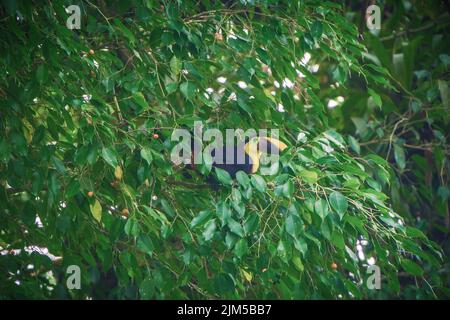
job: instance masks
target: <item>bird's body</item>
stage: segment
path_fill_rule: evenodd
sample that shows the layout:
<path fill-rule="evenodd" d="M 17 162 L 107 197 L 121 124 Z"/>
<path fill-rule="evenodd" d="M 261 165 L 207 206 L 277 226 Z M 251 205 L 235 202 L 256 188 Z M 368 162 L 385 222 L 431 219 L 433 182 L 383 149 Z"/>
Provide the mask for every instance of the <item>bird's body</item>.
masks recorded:
<path fill-rule="evenodd" d="M 216 160 L 212 163 L 212 167 L 216 167 L 224 170 L 228 172 L 233 179 L 234 179 L 238 171 L 242 171 L 247 173 L 251 173 L 254 162 L 250 156 L 245 151 L 245 144 L 241 144 L 237 146 L 224 146 L 222 149 L 222 154 L 223 160 L 221 161 Z M 215 149 L 211 153 L 212 158 L 216 156 Z"/>
<path fill-rule="evenodd" d="M 242 171 L 248 174 L 256 173 L 258 171 L 260 164 L 260 159 L 262 154 L 267 154 L 272 155 L 277 154 L 287 148 L 287 145 L 277 139 L 264 137 L 258 137 L 249 140 L 245 143 L 241 143 L 236 146 L 223 146 L 212 149 L 211 153 L 211 157 L 213 160 L 212 167 L 220 168 L 228 172 L 233 179 L 235 178 L 238 171 Z M 221 149 L 221 154 L 217 151 Z M 191 167 L 195 167 L 192 164 Z"/>

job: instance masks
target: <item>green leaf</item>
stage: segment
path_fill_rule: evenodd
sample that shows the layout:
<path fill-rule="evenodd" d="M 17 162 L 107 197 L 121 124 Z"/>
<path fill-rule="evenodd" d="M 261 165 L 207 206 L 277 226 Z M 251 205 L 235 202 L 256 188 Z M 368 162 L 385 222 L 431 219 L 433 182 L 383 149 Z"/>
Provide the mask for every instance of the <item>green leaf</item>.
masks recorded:
<path fill-rule="evenodd" d="M 328 214 L 328 205 L 326 200 L 324 199 L 320 199 L 316 201 L 314 205 L 314 210 L 316 214 L 320 216 L 322 220 L 324 220 Z"/>
<path fill-rule="evenodd" d="M 215 167 L 215 170 L 218 180 L 225 185 L 232 185 L 232 179 L 229 173 L 221 168 Z"/>
<path fill-rule="evenodd" d="M 242 197 L 242 195 L 238 188 L 233 188 L 232 191 L 232 196 L 233 204 L 237 205 L 241 203 Z"/>
<path fill-rule="evenodd" d="M 345 241 L 341 233 L 334 231 L 331 238 L 331 242 L 338 248 L 342 250 L 346 249 L 345 248 Z"/>
<path fill-rule="evenodd" d="M 414 113 L 415 113 L 419 112 L 423 105 L 421 101 L 416 99 L 411 102 L 411 107 Z"/>
<path fill-rule="evenodd" d="M 352 260 L 356 262 L 358 261 L 358 257 L 356 255 L 353 250 L 352 250 L 347 246 L 345 246 L 345 249 L 347 253 Z"/>
<path fill-rule="evenodd" d="M 234 220 L 235 219 L 230 218 L 227 224 L 230 229 L 230 231 L 234 233 L 240 237 L 244 237 L 244 230 L 241 224 Z"/>
<path fill-rule="evenodd" d="M 304 266 L 300 258 L 301 257 L 296 256 L 292 258 L 292 261 L 295 267 L 298 271 L 303 272 L 304 270 Z"/>
<path fill-rule="evenodd" d="M 419 277 L 423 276 L 424 271 L 423 270 L 418 264 L 408 259 L 402 259 L 401 264 L 401 265 L 405 271 L 414 276 L 419 276 Z"/>
<path fill-rule="evenodd" d="M 145 109 L 149 106 L 148 105 L 146 101 L 145 97 L 142 92 L 135 92 L 132 97 L 133 97 L 133 99 L 138 105 L 144 109 Z"/>
<path fill-rule="evenodd" d="M 406 234 L 411 237 L 416 238 L 420 238 L 425 239 L 427 238 L 425 234 L 420 230 L 418 229 L 413 227 L 407 226 L 406 229 Z"/>
<path fill-rule="evenodd" d="M 129 41 L 133 43 L 135 42 L 135 38 L 132 32 L 118 19 L 114 19 L 114 22 L 115 24 L 122 33 Z"/>
<path fill-rule="evenodd" d="M 404 148 L 401 144 L 395 143 L 394 144 L 394 155 L 396 162 L 401 170 L 405 169 L 406 165 L 405 160 L 405 155 Z"/>
<path fill-rule="evenodd" d="M 295 238 L 294 241 L 294 246 L 304 257 L 306 253 L 308 249 L 308 248 L 307 244 L 305 240 L 301 238 Z"/>
<path fill-rule="evenodd" d="M 340 193 L 341 192 L 335 191 L 329 196 L 329 200 L 332 207 L 339 215 L 341 220 L 348 208 L 348 202 L 345 196 Z"/>
<path fill-rule="evenodd" d="M 153 159 L 153 157 L 150 149 L 145 147 L 142 149 L 141 149 L 140 153 L 141 157 L 148 163 L 149 166 L 152 163 Z"/>
<path fill-rule="evenodd" d="M 288 198 L 291 198 L 294 192 L 294 185 L 292 181 L 293 180 L 288 180 L 283 186 L 282 192 L 283 190 L 283 195 Z"/>
<path fill-rule="evenodd" d="M 166 87 L 167 94 L 169 95 L 177 90 L 178 86 L 178 83 L 177 82 L 174 82 L 166 84 L 165 89 Z"/>
<path fill-rule="evenodd" d="M 347 279 L 344 279 L 343 283 L 344 281 L 345 286 L 349 292 L 351 292 L 356 298 L 360 298 L 361 296 L 361 291 L 360 287 L 357 286 L 354 282 Z"/>
<path fill-rule="evenodd" d="M 448 65 L 450 65 L 450 56 L 447 54 L 441 54 L 440 53 L 439 58 L 442 62 L 443 63 L 447 66 Z"/>
<path fill-rule="evenodd" d="M 314 171 L 306 170 L 302 170 L 299 174 L 300 177 L 306 182 L 312 184 L 316 183 L 318 180 L 318 174 Z"/>
<path fill-rule="evenodd" d="M 36 71 L 36 77 L 39 83 L 41 84 L 47 80 L 48 76 L 48 71 L 44 63 L 42 64 L 40 64 Z"/>
<path fill-rule="evenodd" d="M 373 100 L 373 101 L 377 107 L 378 106 L 381 110 L 382 105 L 382 101 L 380 95 L 375 92 L 374 90 L 370 89 L 368 89 L 368 92 Z"/>
<path fill-rule="evenodd" d="M 259 192 L 264 193 L 266 190 L 266 183 L 264 179 L 259 175 L 255 174 L 254 173 L 251 177 L 251 182 L 252 184 Z"/>
<path fill-rule="evenodd" d="M 148 235 L 142 234 L 138 237 L 137 243 L 137 247 L 142 251 L 150 255 L 152 255 L 154 249 L 154 245 L 151 239 Z"/>
<path fill-rule="evenodd" d="M 278 243 L 277 249 L 277 255 L 283 259 L 285 259 L 287 255 L 286 247 L 283 241 L 281 239 Z"/>
<path fill-rule="evenodd" d="M 69 184 L 66 189 L 66 197 L 69 198 L 73 197 L 75 195 L 79 192 L 80 188 L 80 183 L 76 180 L 72 180 Z"/>
<path fill-rule="evenodd" d="M 178 76 L 181 70 L 182 64 L 180 60 L 174 55 L 171 59 L 170 62 L 170 68 L 172 73 L 175 77 Z"/>
<path fill-rule="evenodd" d="M 210 241 L 213 237 L 215 233 L 216 229 L 216 221 L 217 220 L 213 219 L 209 221 L 208 221 L 203 232 L 203 236 L 205 240 L 206 241 Z"/>
<path fill-rule="evenodd" d="M 125 230 L 126 235 L 133 236 L 137 237 L 138 236 L 140 232 L 139 223 L 135 219 L 131 218 L 129 219 L 128 219 L 124 227 L 124 232 Z"/>
<path fill-rule="evenodd" d="M 236 244 L 234 250 L 235 255 L 240 258 L 241 258 L 247 253 L 248 249 L 248 245 L 246 240 L 244 239 L 240 239 Z"/>
<path fill-rule="evenodd" d="M 164 211 L 168 217 L 175 217 L 176 214 L 172 207 L 166 199 L 160 199 L 162 207 Z"/>
<path fill-rule="evenodd" d="M 11 155 L 11 149 L 10 145 L 7 140 L 7 139 L 2 138 L 0 141 L 0 160 L 7 162 L 9 159 Z"/>
<path fill-rule="evenodd" d="M 207 220 L 211 215 L 211 211 L 204 210 L 206 211 L 201 211 L 197 216 L 193 218 L 190 224 L 191 229 L 192 228 L 196 228 L 194 227 L 201 225 L 207 221 Z"/>
<path fill-rule="evenodd" d="M 96 199 L 94 203 L 95 204 L 90 205 L 90 209 L 93 216 L 98 222 L 100 222 L 102 218 L 102 207 L 99 201 Z"/>
<path fill-rule="evenodd" d="M 359 143 L 353 136 L 349 135 L 348 140 L 350 146 L 359 156 L 360 152 L 360 145 Z"/>
<path fill-rule="evenodd" d="M 217 216 L 220 218 L 222 227 L 226 225 L 228 221 L 231 217 L 231 209 L 227 202 L 220 202 L 222 203 L 218 203 L 216 207 Z"/>
<path fill-rule="evenodd" d="M 258 214 L 251 214 L 245 221 L 244 226 L 244 230 L 246 234 L 250 234 L 254 232 L 257 229 L 259 221 L 259 217 Z"/>
<path fill-rule="evenodd" d="M 331 241 L 331 228 L 329 220 L 323 220 L 323 222 L 320 226 L 321 235 L 326 239 L 330 241 Z"/>
<path fill-rule="evenodd" d="M 381 220 L 388 225 L 394 228 L 398 228 L 401 226 L 390 217 L 388 216 L 380 216 L 380 220 Z"/>
<path fill-rule="evenodd" d="M 332 73 L 333 79 L 340 83 L 345 83 L 345 82 L 347 78 L 347 74 L 346 70 L 342 67 L 341 66 L 337 66 L 333 71 Z"/>
<path fill-rule="evenodd" d="M 377 164 L 383 167 L 389 167 L 389 165 L 387 161 L 383 158 L 375 154 L 369 154 L 366 158 L 371 160 Z"/>
<path fill-rule="evenodd" d="M 354 124 L 356 128 L 356 133 L 360 135 L 360 136 L 364 138 L 367 135 L 368 131 L 367 121 L 364 120 L 364 119 L 356 117 L 351 117 L 351 119 Z"/>
<path fill-rule="evenodd" d="M 242 108 L 245 111 L 250 114 L 252 113 L 252 109 L 251 108 L 243 99 L 239 98 L 238 97 L 237 102 L 238 106 Z"/>
<path fill-rule="evenodd" d="M 285 226 L 286 232 L 295 238 L 297 233 L 297 226 L 293 216 L 291 215 L 290 215 L 286 218 L 285 222 Z"/>
<path fill-rule="evenodd" d="M 153 277 L 147 277 L 149 278 L 145 278 L 141 283 L 139 287 L 139 291 L 140 297 L 144 300 L 152 299 L 154 295 L 155 291 L 155 285 L 154 281 L 155 281 Z"/>
<path fill-rule="evenodd" d="M 320 39 L 322 35 L 322 31 L 323 29 L 321 21 L 315 20 L 311 27 L 311 35 L 316 39 Z"/>
<path fill-rule="evenodd" d="M 107 163 L 114 168 L 118 165 L 118 163 L 115 151 L 114 152 L 111 148 L 107 148 L 105 146 L 102 150 L 102 156 L 103 158 L 106 162 Z"/>
<path fill-rule="evenodd" d="M 180 86 L 180 90 L 185 97 L 185 98 L 189 100 L 194 96 L 196 89 L 196 87 L 194 83 L 187 81 L 189 82 L 183 82 Z"/>
<path fill-rule="evenodd" d="M 355 177 L 348 177 L 350 178 L 346 178 L 346 180 L 343 185 L 344 187 L 355 190 L 359 189 L 360 185 L 361 185 L 359 179 Z"/>

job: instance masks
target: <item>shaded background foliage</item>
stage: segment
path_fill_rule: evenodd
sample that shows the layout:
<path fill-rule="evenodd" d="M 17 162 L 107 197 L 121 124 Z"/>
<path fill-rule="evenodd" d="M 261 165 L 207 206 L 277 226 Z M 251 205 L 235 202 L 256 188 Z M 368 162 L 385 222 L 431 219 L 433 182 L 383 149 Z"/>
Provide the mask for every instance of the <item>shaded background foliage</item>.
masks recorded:
<path fill-rule="evenodd" d="M 81 1 L 81 30 L 67 30 L 65 9 L 72 1 L 55 1 L 45 4 L 3 0 L 1 10 L 0 150 L 0 249 L 0 297 L 5 298 L 332 298 L 448 298 L 448 96 L 448 4 L 440 1 L 381 1 L 382 29 L 371 34 L 364 24 L 364 5 L 352 2 L 296 1 Z M 268 177 L 240 174 L 235 182 L 219 171 L 218 180 L 223 186 L 217 191 L 206 188 L 204 175 L 212 169 L 204 165 L 187 180 L 183 168 L 173 166 L 169 159 L 172 128 L 191 127 L 197 119 L 210 128 L 278 128 L 289 147 Z M 369 290 L 366 285 L 368 264 L 375 262 L 382 270 L 382 290 Z M 66 289 L 66 268 L 74 264 L 82 269 L 81 290 Z"/>

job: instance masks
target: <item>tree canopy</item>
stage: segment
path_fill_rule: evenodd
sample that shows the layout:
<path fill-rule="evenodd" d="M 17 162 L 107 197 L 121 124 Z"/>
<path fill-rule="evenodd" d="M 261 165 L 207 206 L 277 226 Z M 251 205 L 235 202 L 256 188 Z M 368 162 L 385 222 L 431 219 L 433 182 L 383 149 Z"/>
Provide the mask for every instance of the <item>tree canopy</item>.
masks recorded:
<path fill-rule="evenodd" d="M 366 6 L 356 2 L 258 0 L 224 1 L 72 1 L 58 0 L 49 2 L 1 0 L 0 72 L 0 298 L 143 299 L 283 299 L 450 298 L 448 271 L 449 191 L 448 187 L 449 75 L 448 7 L 441 1 L 381 1 L 381 30 L 369 30 L 366 25 Z M 173 129 L 190 128 L 199 120 L 206 128 L 279 129 L 281 139 L 288 145 L 268 175 L 239 173 L 235 179 L 204 164 L 194 171 L 170 162 Z M 68 267 L 75 265 L 81 269 L 81 289 L 67 288 Z M 78 30 L 66 27 L 71 5 L 79 5 L 82 22 Z M 380 269 L 381 289 L 375 289 L 368 284 L 372 265 Z M 206 175 L 216 175 L 221 187 L 211 189 L 206 182 Z"/>

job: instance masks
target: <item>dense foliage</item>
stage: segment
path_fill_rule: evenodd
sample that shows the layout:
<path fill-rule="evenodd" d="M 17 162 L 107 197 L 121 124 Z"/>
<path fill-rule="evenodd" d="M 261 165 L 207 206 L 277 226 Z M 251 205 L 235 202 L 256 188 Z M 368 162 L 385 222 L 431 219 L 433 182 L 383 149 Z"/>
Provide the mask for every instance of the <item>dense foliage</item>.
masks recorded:
<path fill-rule="evenodd" d="M 449 68 L 448 13 L 441 2 L 395 1 L 381 4 L 382 27 L 379 33 L 369 32 L 364 23 L 365 6 L 323 1 L 84 1 L 20 2 L 1 0 L 0 161 L 0 298 L 281 298 L 285 299 L 418 298 L 449 298 L 447 261 L 449 220 L 448 195 Z M 281 139 L 289 145 L 269 176 L 238 174 L 236 181 L 221 172 L 219 189 L 208 187 L 204 175 L 217 173 L 206 165 L 195 171 L 172 164 L 169 155 L 175 143 L 169 139 L 174 128 L 189 128 L 201 120 L 206 128 L 272 128 L 280 130 Z M 74 3 L 81 7 L 81 29 L 68 30 L 66 7 Z M 67 289 L 67 268 L 73 264 L 81 268 L 81 289 Z M 381 268 L 381 290 L 367 287 L 369 264 Z"/>

